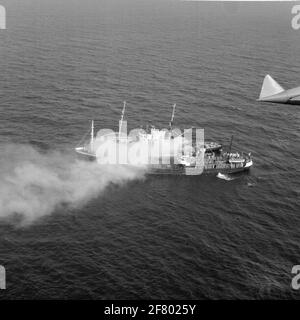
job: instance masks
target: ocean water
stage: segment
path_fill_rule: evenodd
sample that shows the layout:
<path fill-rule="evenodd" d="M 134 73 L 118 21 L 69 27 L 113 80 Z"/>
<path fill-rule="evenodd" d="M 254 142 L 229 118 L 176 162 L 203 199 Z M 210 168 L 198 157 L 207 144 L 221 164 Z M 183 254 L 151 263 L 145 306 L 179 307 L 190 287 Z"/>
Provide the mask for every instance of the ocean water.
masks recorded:
<path fill-rule="evenodd" d="M 299 298 L 300 293 L 291 289 L 292 267 L 300 263 L 299 156 L 299 106 L 264 104 L 256 102 L 265 74 L 271 74 L 283 87 L 290 88 L 300 85 L 300 32 L 291 28 L 291 3 L 210 3 L 171 1 L 100 0 L 73 1 L 1 0 L 7 11 L 7 30 L 0 30 L 0 147 L 1 151 L 0 180 L 0 264 L 6 267 L 7 289 L 0 292 L 0 299 L 52 299 L 56 298 L 105 299 L 224 299 Z M 177 103 L 175 124 L 183 129 L 193 126 L 204 128 L 206 138 L 228 144 L 234 134 L 233 148 L 253 153 L 254 166 L 249 173 L 227 181 L 213 176 L 185 177 L 131 176 L 118 173 L 122 179 L 90 167 L 82 170 L 85 181 L 74 166 L 74 147 L 88 128 L 90 119 L 96 119 L 97 128 L 116 128 L 124 99 L 128 104 L 126 118 L 131 129 L 148 122 L 163 127 L 168 125 L 173 103 Z M 60 166 L 62 171 L 74 170 L 67 186 L 56 175 Z M 34 176 L 37 188 L 27 192 Z M 95 184 L 88 188 L 91 174 Z M 15 203 L 15 199 L 22 199 L 20 206 Z M 51 199 L 53 206 L 44 207 Z M 33 171 L 24 170 L 34 164 Z M 73 187 L 80 179 L 81 187 Z M 42 168 L 40 176 L 35 168 Z"/>

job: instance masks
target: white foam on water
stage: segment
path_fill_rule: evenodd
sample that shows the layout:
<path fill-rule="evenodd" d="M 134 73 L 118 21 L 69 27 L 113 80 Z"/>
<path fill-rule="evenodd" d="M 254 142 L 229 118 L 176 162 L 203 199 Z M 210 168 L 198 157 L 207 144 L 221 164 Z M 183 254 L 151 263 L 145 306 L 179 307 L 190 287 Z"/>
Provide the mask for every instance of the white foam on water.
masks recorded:
<path fill-rule="evenodd" d="M 234 180 L 235 179 L 229 176 L 230 175 L 223 174 L 219 172 L 217 175 L 217 178 L 222 179 L 228 181 Z"/>

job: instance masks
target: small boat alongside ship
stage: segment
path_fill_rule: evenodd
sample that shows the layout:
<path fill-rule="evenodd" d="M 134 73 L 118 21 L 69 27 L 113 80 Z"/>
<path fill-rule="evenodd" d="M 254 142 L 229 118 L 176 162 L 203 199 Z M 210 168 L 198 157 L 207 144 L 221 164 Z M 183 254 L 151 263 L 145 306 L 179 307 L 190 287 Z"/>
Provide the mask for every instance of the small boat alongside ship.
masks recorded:
<path fill-rule="evenodd" d="M 166 162 L 162 155 L 155 163 L 152 162 L 146 163 L 147 169 L 147 174 L 154 174 L 161 175 L 165 174 L 174 175 L 190 175 L 211 174 L 230 174 L 247 171 L 252 167 L 253 161 L 250 153 L 232 152 L 232 147 L 233 137 L 232 137 L 228 151 L 223 151 L 223 145 L 219 143 L 210 141 L 198 144 L 195 138 L 195 128 L 191 128 L 192 134 L 191 148 L 188 152 L 184 152 L 180 149 L 169 156 L 169 161 Z M 152 126 L 138 135 L 135 139 L 126 139 L 126 143 L 130 145 L 135 143 L 141 141 L 151 144 L 160 139 L 164 142 L 172 144 L 181 136 L 174 136 L 172 127 L 173 123 L 176 105 L 174 105 L 171 120 L 169 124 L 169 130 L 161 130 Z M 83 141 L 74 149 L 80 156 L 86 159 L 98 161 L 98 152 L 101 145 L 97 146 L 95 134 L 94 121 L 92 121 L 90 132 L 90 137 L 87 141 Z M 116 143 L 120 144 L 124 143 L 123 138 L 120 134 L 122 128 L 126 105 L 126 101 L 123 107 L 121 119 L 119 123 L 119 134 L 116 134 Z"/>

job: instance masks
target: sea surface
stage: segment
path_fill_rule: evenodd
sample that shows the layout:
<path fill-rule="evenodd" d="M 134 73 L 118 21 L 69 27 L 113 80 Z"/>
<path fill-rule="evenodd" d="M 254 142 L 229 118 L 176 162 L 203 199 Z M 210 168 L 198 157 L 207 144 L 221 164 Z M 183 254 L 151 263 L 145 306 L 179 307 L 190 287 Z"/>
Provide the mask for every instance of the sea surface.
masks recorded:
<path fill-rule="evenodd" d="M 0 264 L 6 268 L 7 290 L 0 290 L 0 299 L 222 299 L 300 298 L 300 292 L 291 289 L 292 267 L 300 263 L 299 106 L 257 103 L 264 75 L 270 74 L 285 88 L 300 86 L 300 31 L 291 29 L 292 3 L 209 3 L 162 0 L 106 0 L 65 1 L 51 0 L 0 0 L 7 10 L 7 30 L 0 30 L 0 212 Z M 83 167 L 74 167 L 75 159 L 74 148 L 89 128 L 91 119 L 96 119 L 96 129 L 117 127 L 124 99 L 127 103 L 126 119 L 131 129 L 149 123 L 162 127 L 168 126 L 173 103 L 177 104 L 175 123 L 179 128 L 204 127 L 206 138 L 228 145 L 234 134 L 233 149 L 252 153 L 254 165 L 249 174 L 240 175 L 229 181 L 213 176 L 187 177 L 173 176 L 144 176 L 119 172 L 107 174 L 87 165 L 95 174 Z M 67 171 L 65 181 L 61 181 L 62 171 Z"/>

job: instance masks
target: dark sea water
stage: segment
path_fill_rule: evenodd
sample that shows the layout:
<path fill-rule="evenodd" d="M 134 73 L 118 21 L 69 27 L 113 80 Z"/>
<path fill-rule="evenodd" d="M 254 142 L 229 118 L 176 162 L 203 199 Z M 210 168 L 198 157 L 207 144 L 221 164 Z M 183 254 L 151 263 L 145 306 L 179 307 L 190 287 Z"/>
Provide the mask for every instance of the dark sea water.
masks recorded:
<path fill-rule="evenodd" d="M 14 174 L 22 161 L 30 166 L 33 158 L 28 155 L 34 147 L 41 158 L 56 150 L 62 151 L 63 169 L 72 164 L 73 148 L 88 129 L 90 119 L 97 119 L 97 128 L 116 128 L 124 99 L 128 104 L 126 116 L 130 128 L 149 122 L 166 128 L 173 103 L 177 103 L 176 125 L 182 128 L 194 126 L 204 128 L 206 138 L 227 144 L 234 133 L 234 148 L 253 153 L 254 166 L 249 173 L 228 182 L 213 176 L 188 177 L 152 176 L 112 184 L 108 182 L 82 204 L 70 205 L 63 203 L 25 224 L 15 222 L 16 217 L 0 205 L 0 264 L 6 267 L 8 289 L 0 292 L 0 298 L 19 299 L 31 298 L 134 299 L 300 298 L 300 293 L 291 289 L 292 266 L 300 263 L 299 152 L 299 106 L 260 104 L 256 102 L 264 76 L 269 73 L 285 88 L 300 86 L 300 32 L 291 28 L 291 3 L 248 4 L 196 3 L 164 0 L 74 1 L 0 0 L 7 10 L 7 31 L 0 30 L 0 147 L 2 151 L 0 166 L 0 195 L 13 199 L 23 191 L 22 187 L 6 189 L 5 176 Z M 42 180 L 36 192 L 43 192 L 44 179 L 36 174 L 37 180 Z M 18 158 L 6 148 L 19 150 Z M 50 190 L 57 193 L 54 182 Z"/>

